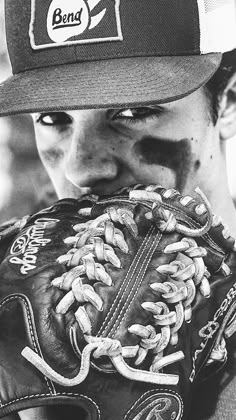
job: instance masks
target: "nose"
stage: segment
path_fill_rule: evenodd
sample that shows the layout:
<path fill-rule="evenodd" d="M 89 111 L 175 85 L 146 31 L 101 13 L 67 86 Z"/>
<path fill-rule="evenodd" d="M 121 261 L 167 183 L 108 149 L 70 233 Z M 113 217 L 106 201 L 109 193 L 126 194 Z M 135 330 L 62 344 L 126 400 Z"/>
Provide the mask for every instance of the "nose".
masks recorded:
<path fill-rule="evenodd" d="M 70 145 L 70 149 L 67 154 L 65 172 L 66 177 L 72 184 L 78 188 L 89 188 L 93 192 L 97 191 L 106 193 L 107 185 L 109 185 L 118 177 L 118 162 L 112 151 L 112 146 L 107 138 L 93 127 L 87 127 L 83 124 L 74 134 Z"/>

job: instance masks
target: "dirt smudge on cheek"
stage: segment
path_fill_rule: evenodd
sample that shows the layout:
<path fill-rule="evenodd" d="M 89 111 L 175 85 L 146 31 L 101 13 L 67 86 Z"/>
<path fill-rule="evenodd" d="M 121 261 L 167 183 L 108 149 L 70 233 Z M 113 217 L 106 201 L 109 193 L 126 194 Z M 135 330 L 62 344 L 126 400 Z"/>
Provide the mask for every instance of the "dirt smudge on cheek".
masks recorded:
<path fill-rule="evenodd" d="M 176 183 L 175 188 L 182 192 L 185 187 L 192 163 L 191 150 L 191 139 L 186 138 L 176 141 L 169 139 L 163 139 L 159 137 L 145 136 L 134 145 L 134 151 L 138 158 L 139 158 L 140 164 L 153 165 L 157 165 L 165 167 L 175 172 L 176 176 Z"/>
<path fill-rule="evenodd" d="M 195 171 L 198 171 L 201 165 L 201 163 L 199 159 L 197 159 L 194 164 L 194 167 Z"/>

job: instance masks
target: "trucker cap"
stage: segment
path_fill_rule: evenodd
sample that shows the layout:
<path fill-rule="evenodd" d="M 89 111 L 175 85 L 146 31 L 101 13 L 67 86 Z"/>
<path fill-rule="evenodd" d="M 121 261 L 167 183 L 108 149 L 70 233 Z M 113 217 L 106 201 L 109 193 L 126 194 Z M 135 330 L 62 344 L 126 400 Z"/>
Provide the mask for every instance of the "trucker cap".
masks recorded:
<path fill-rule="evenodd" d="M 7 42 L 13 75 L 0 85 L 0 115 L 42 111 L 55 111 L 70 109 L 106 108 L 114 107 L 135 106 L 173 101 L 195 91 L 212 76 L 220 64 L 223 53 L 236 47 L 236 21 L 235 0 L 5 0 L 6 28 Z"/>

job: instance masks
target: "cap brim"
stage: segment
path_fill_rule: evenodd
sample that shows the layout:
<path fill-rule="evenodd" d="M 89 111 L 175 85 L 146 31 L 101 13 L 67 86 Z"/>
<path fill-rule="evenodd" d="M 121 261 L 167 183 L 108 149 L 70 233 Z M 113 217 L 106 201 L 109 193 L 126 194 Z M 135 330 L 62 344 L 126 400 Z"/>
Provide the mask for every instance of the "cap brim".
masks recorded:
<path fill-rule="evenodd" d="M 111 108 L 154 104 L 168 102 L 179 99 L 196 90 L 210 79 L 220 65 L 222 54 L 215 53 L 200 56 L 142 57 L 116 59 L 60 65 L 26 71 L 12 76 L 0 85 L 0 116 L 22 113 L 76 109 Z"/>

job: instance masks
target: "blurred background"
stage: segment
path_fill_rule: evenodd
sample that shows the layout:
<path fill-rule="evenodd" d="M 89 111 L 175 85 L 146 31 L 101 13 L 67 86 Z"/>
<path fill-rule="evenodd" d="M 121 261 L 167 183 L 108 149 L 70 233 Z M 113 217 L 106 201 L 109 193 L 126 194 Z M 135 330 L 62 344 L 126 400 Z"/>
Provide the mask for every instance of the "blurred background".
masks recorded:
<path fill-rule="evenodd" d="M 30 116 L 13 116 L 15 117 L 0 118 L 0 223 L 15 217 L 19 217 L 26 214 L 30 214 L 52 203 L 56 198 L 50 181 L 38 157 L 34 139 L 34 131 Z M 7 78 L 11 72 L 7 54 L 5 38 L 3 10 L 3 0 L 0 0 L 0 82 Z M 227 160 L 230 191 L 236 202 L 236 166 L 235 162 L 236 150 L 236 139 L 231 139 L 227 145 Z"/>

